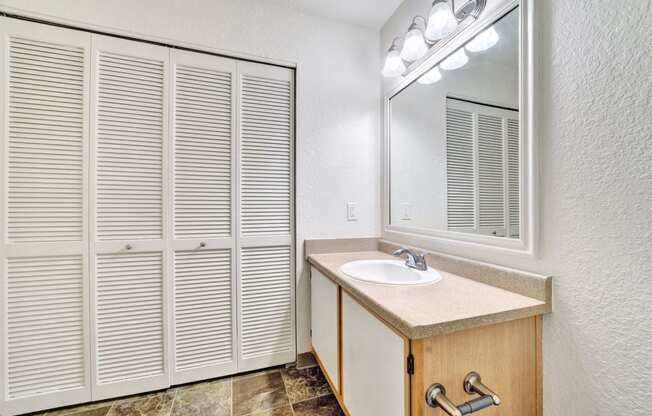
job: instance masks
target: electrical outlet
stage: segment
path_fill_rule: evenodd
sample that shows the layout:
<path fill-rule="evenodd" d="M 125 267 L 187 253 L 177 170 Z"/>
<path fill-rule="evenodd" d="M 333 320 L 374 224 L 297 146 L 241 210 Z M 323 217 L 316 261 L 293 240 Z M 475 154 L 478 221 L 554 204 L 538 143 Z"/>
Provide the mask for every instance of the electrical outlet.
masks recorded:
<path fill-rule="evenodd" d="M 357 203 L 352 202 L 348 202 L 350 203 L 347 203 L 347 221 L 357 221 L 358 219 L 357 207 Z"/>

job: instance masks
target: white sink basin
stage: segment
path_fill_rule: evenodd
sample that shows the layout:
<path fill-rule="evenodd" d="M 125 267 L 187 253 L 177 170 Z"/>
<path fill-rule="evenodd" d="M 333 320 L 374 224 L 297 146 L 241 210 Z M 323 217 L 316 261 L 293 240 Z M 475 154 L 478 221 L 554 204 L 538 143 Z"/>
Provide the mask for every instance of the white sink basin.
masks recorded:
<path fill-rule="evenodd" d="M 430 268 L 426 271 L 421 271 L 407 267 L 404 261 L 382 260 L 360 260 L 346 263 L 339 268 L 341 272 L 355 279 L 369 282 L 392 285 L 418 285 L 434 283 L 442 279 L 441 275 L 435 270 Z"/>

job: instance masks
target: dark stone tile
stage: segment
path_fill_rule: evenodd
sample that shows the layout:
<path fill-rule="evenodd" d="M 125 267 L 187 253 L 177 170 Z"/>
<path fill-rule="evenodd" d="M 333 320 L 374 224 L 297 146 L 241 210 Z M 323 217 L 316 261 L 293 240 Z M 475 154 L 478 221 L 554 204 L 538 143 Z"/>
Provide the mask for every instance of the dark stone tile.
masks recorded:
<path fill-rule="evenodd" d="M 320 396 L 331 394 L 331 390 L 324 376 L 319 367 L 313 367 L 302 369 L 298 369 L 294 367 L 290 367 L 281 371 L 282 376 L 286 386 L 288 397 L 291 403 L 295 403 Z"/>
<path fill-rule="evenodd" d="M 46 413 L 46 415 L 51 416 L 106 416 L 112 406 L 112 402 L 94 403 L 71 408 L 60 409 Z"/>
<path fill-rule="evenodd" d="M 124 400 L 116 401 L 106 416 L 169 416 L 176 392 L 175 390 L 170 390 L 164 392 L 148 394 L 141 396 L 134 396 Z"/>
<path fill-rule="evenodd" d="M 171 416 L 231 416 L 231 379 L 226 379 L 217 381 L 200 383 L 179 387 L 177 389 Z"/>
<path fill-rule="evenodd" d="M 43 413 L 40 415 L 57 416 L 65 416 L 69 415 L 82 416 L 102 416 L 106 415 L 114 402 L 112 399 L 104 401 L 89 403 L 73 406 L 52 410 Z"/>
<path fill-rule="evenodd" d="M 283 407 L 265 411 L 261 412 L 254 413 L 247 416 L 293 416 L 292 406 L 283 406 Z"/>
<path fill-rule="evenodd" d="M 339 405 L 334 395 L 328 395 L 311 399 L 293 404 L 294 414 L 296 416 L 345 416 Z"/>
<path fill-rule="evenodd" d="M 239 416 L 269 410 L 289 405 L 289 401 L 285 389 L 282 377 L 279 371 L 275 371 L 233 379 L 233 416 Z"/>
<path fill-rule="evenodd" d="M 312 352 L 304 352 L 306 353 L 302 353 L 297 356 L 296 367 L 299 369 L 303 369 L 317 366 L 317 363 L 315 358 Z"/>

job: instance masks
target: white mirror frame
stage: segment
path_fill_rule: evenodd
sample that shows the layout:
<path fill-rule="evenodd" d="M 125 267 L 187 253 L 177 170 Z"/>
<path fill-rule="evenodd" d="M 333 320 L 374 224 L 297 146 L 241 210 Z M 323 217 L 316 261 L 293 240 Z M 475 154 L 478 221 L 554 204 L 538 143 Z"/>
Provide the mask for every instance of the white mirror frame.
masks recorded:
<path fill-rule="evenodd" d="M 384 96 L 383 182 L 382 233 L 384 240 L 444 252 L 450 248 L 459 249 L 470 248 L 490 254 L 496 253 L 529 257 L 536 257 L 538 252 L 539 218 L 538 190 L 539 186 L 539 164 L 537 152 L 538 144 L 536 132 L 536 104 L 534 96 L 537 76 L 536 69 L 534 18 L 534 0 L 505 0 L 488 7 L 493 2 L 488 2 L 487 7 L 478 20 L 467 26 L 416 66 Z M 520 34 L 519 69 L 519 102 L 521 146 L 520 155 L 522 161 L 520 178 L 521 194 L 521 230 L 519 239 L 515 239 L 450 231 L 391 225 L 390 220 L 390 147 L 391 107 L 390 100 L 440 61 L 516 7 L 519 7 Z"/>

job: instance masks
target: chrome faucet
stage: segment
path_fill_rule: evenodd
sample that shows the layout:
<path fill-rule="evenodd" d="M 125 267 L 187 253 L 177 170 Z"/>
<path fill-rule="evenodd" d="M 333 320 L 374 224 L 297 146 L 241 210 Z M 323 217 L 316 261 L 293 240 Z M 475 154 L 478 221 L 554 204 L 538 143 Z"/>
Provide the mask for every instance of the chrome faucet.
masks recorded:
<path fill-rule="evenodd" d="M 394 256 L 401 256 L 402 254 L 406 254 L 406 259 L 405 264 L 407 267 L 415 269 L 421 271 L 426 271 L 428 268 L 426 258 L 427 253 L 423 253 L 419 255 L 408 249 L 402 247 L 391 254 Z"/>

